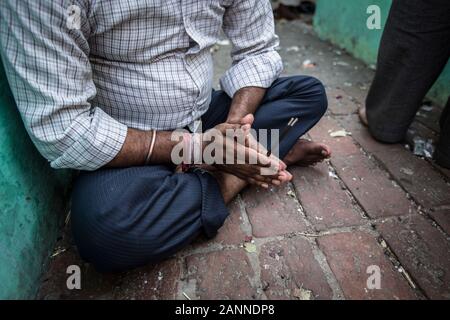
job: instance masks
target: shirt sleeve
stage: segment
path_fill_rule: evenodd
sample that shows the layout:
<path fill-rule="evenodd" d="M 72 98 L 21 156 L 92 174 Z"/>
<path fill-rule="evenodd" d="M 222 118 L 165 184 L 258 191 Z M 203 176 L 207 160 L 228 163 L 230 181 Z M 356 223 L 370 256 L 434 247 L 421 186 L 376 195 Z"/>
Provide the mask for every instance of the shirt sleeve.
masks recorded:
<path fill-rule="evenodd" d="M 91 106 L 89 102 L 96 94 L 96 88 L 92 79 L 92 72 L 88 56 L 89 52 L 88 38 L 90 31 L 88 20 L 88 1 L 10 0 L 0 0 L 0 51 L 11 89 L 26 129 L 35 145 L 43 156 L 48 159 L 53 168 L 68 168 L 84 170 L 94 170 L 103 166 L 112 160 L 121 149 L 126 137 L 127 127 L 114 119 L 99 108 Z M 80 26 L 77 25 L 76 14 L 80 17 Z"/>
<path fill-rule="evenodd" d="M 224 32 L 230 40 L 233 46 L 231 54 L 233 63 L 221 79 L 220 82 L 222 88 L 231 98 L 240 89 L 244 87 L 253 86 L 267 88 L 278 78 L 283 68 L 281 57 L 275 49 L 279 44 L 278 36 L 275 34 L 272 7 L 269 0 L 234 0 L 231 5 L 227 8 L 224 15 L 223 28 Z"/>

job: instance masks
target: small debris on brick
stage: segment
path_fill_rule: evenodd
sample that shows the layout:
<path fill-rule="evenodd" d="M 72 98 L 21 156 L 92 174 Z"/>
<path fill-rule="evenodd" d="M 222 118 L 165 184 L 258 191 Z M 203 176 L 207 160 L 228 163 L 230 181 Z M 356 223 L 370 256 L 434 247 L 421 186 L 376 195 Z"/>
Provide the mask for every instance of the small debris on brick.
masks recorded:
<path fill-rule="evenodd" d="M 287 195 L 293 198 L 295 198 L 296 197 L 295 193 L 291 190 L 290 189 L 287 193 Z"/>
<path fill-rule="evenodd" d="M 245 250 L 249 253 L 256 253 L 257 249 L 255 244 L 249 242 L 245 242 L 243 246 Z"/>
<path fill-rule="evenodd" d="M 344 129 L 342 130 L 338 130 L 330 133 L 330 136 L 333 137 L 344 137 L 349 136 L 352 134 Z"/>
<path fill-rule="evenodd" d="M 312 296 L 312 291 L 306 289 L 300 288 L 295 288 L 293 291 L 292 296 L 300 300 L 311 300 Z"/>
<path fill-rule="evenodd" d="M 306 69 L 314 68 L 318 65 L 316 63 L 311 61 L 311 60 L 308 59 L 303 62 L 303 67 Z"/>
<path fill-rule="evenodd" d="M 70 221 L 71 215 L 71 211 L 69 211 L 65 219 L 65 226 L 67 226 Z"/>
<path fill-rule="evenodd" d="M 417 116 L 424 118 L 428 118 L 428 115 L 420 111 L 418 113 L 417 111 Z"/>
<path fill-rule="evenodd" d="M 53 258 L 59 255 L 67 250 L 66 248 L 57 247 L 54 252 L 51 256 L 51 258 Z"/>
<path fill-rule="evenodd" d="M 422 138 L 417 136 L 418 137 L 414 137 L 413 142 L 414 143 L 413 150 L 413 154 L 417 156 L 420 156 L 428 158 L 432 158 L 434 153 L 434 149 L 433 140 L 431 139 L 426 140 Z"/>
<path fill-rule="evenodd" d="M 189 300 L 191 300 L 191 298 L 184 292 L 182 293 L 185 298 Z"/>
<path fill-rule="evenodd" d="M 299 50 L 300 50 L 298 46 L 293 46 L 286 48 L 286 51 L 289 52 L 299 52 Z"/>
<path fill-rule="evenodd" d="M 329 177 L 330 177 L 337 180 L 338 178 L 338 177 L 334 172 L 330 171 L 329 172 Z"/>
<path fill-rule="evenodd" d="M 336 61 L 338 62 L 333 62 L 333 65 L 336 66 L 343 66 L 345 67 L 350 65 L 346 62 L 342 61 Z"/>
<path fill-rule="evenodd" d="M 412 176 L 414 173 L 411 169 L 407 168 L 401 168 L 401 169 L 400 171 L 405 174 L 408 175 Z"/>

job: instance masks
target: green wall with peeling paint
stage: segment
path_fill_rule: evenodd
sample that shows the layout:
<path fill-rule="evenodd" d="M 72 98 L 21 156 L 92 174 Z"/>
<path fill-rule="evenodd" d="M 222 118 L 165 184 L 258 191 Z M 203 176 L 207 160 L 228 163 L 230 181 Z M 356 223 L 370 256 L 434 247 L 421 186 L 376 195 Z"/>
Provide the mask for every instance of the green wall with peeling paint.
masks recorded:
<path fill-rule="evenodd" d="M 46 160 L 39 154 L 29 138 L 24 128 L 7 83 L 3 67 L 0 61 L 0 299 L 24 299 L 33 298 L 37 292 L 42 272 L 45 267 L 57 236 L 58 226 L 63 219 L 66 210 L 67 188 L 69 184 L 70 172 L 52 170 Z"/>
<path fill-rule="evenodd" d="M 346 50 L 358 58 L 369 64 L 375 64 L 382 32 L 382 30 L 369 30 L 366 26 L 366 21 L 369 16 L 366 12 L 369 5 L 377 5 L 381 8 L 382 24 L 384 28 L 392 0 L 317 0 L 317 8 L 314 20 L 314 28 L 318 35 L 323 39 L 328 40 Z M 450 93 L 450 62 L 449 62 L 438 80 L 430 91 L 428 97 L 440 105 L 445 105 Z"/>

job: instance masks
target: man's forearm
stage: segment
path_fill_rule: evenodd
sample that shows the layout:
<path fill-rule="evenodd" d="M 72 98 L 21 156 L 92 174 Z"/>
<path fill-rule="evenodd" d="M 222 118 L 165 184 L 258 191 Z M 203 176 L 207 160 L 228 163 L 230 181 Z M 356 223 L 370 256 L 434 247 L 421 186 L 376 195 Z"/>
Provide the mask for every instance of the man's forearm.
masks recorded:
<path fill-rule="evenodd" d="M 111 162 L 106 165 L 106 167 L 118 167 L 141 166 L 145 164 L 150 147 L 153 131 L 146 131 L 128 128 L 127 136 L 121 150 Z M 258 87 L 246 87 L 237 91 L 233 98 L 228 117 L 226 123 L 239 124 L 242 118 L 249 114 L 253 114 L 257 109 L 263 99 L 266 89 Z M 172 163 L 171 156 L 172 149 L 179 141 L 171 141 L 171 136 L 172 132 L 168 131 L 157 131 L 155 144 L 150 163 L 155 164 L 165 164 Z"/>
<path fill-rule="evenodd" d="M 150 147 L 153 133 L 152 131 L 145 131 L 128 128 L 127 136 L 121 150 L 111 162 L 106 165 L 106 167 L 120 167 L 141 166 L 145 164 Z M 163 164 L 172 163 L 171 158 L 171 153 L 173 148 L 179 141 L 171 141 L 171 136 L 172 132 L 166 131 L 158 131 L 156 135 L 156 139 L 150 162 L 153 164 Z"/>
<path fill-rule="evenodd" d="M 257 109 L 261 103 L 267 89 L 259 87 L 244 87 L 236 92 L 233 98 L 228 117 L 226 123 L 240 123 L 242 118 L 249 114 L 254 114 Z"/>

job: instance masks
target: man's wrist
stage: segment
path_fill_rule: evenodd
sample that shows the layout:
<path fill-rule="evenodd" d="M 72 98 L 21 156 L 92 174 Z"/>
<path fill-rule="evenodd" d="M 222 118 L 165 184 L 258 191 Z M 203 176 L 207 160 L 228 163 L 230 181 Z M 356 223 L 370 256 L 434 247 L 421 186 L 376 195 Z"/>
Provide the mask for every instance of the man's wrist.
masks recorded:
<path fill-rule="evenodd" d="M 231 124 L 241 124 L 241 121 L 243 117 L 228 117 L 226 121 L 226 123 Z"/>
<path fill-rule="evenodd" d="M 241 124 L 241 121 L 244 117 L 253 112 L 249 112 L 245 106 L 239 106 L 233 105 L 230 109 L 231 111 L 228 116 L 226 122 L 226 123 L 233 124 Z"/>

